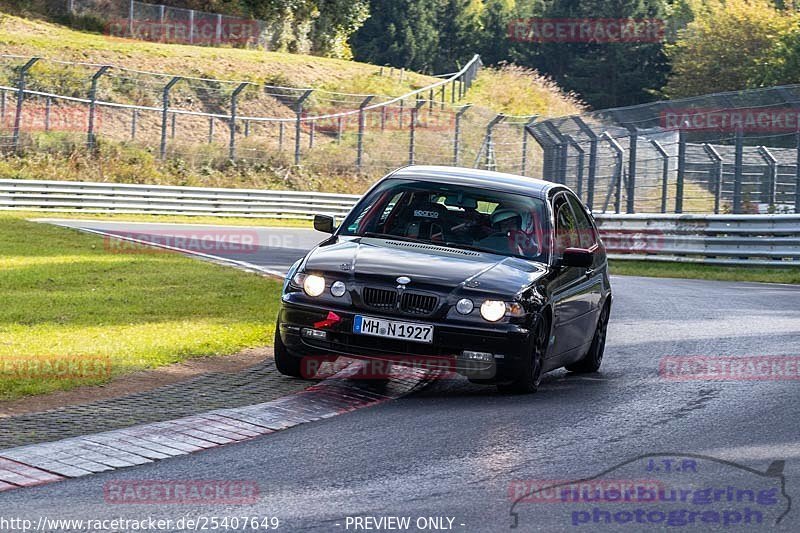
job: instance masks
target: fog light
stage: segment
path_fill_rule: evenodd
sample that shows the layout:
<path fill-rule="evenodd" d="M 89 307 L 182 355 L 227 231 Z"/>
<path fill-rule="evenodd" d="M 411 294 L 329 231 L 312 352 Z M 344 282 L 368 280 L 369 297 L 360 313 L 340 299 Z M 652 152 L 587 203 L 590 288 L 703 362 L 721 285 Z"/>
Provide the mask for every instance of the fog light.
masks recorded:
<path fill-rule="evenodd" d="M 335 281 L 331 286 L 330 291 L 332 295 L 336 297 L 340 297 L 344 295 L 346 291 L 346 285 L 341 281 Z"/>
<path fill-rule="evenodd" d="M 462 351 L 462 358 L 474 361 L 491 362 L 494 360 L 493 354 L 484 352 L 466 351 Z"/>
<path fill-rule="evenodd" d="M 456 309 L 458 313 L 465 315 L 469 314 L 473 311 L 474 307 L 474 303 L 469 298 L 465 298 L 458 301 L 456 305 Z"/>
<path fill-rule="evenodd" d="M 327 338 L 327 332 L 308 328 L 303 328 L 301 331 L 301 335 L 304 337 L 320 340 L 323 340 Z"/>

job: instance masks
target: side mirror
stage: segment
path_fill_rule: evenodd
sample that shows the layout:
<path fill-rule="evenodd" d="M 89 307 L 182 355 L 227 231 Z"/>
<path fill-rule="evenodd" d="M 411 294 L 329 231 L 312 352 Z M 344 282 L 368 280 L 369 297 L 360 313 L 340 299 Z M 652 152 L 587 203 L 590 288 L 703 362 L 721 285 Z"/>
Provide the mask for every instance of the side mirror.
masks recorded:
<path fill-rule="evenodd" d="M 335 232 L 335 227 L 334 218 L 330 216 L 326 215 L 318 215 L 320 214 L 314 216 L 314 229 L 321 232 L 331 234 Z"/>
<path fill-rule="evenodd" d="M 594 263 L 594 254 L 590 250 L 579 248 L 566 248 L 562 255 L 560 264 L 563 266 L 588 268 Z"/>

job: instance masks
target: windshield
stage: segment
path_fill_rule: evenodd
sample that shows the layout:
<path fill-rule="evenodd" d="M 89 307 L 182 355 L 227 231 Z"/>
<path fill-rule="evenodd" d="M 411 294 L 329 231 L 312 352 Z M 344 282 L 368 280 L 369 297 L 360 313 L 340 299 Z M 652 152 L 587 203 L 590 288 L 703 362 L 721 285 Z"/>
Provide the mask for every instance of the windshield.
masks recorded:
<path fill-rule="evenodd" d="M 344 222 L 339 235 L 393 238 L 519 257 L 546 263 L 547 218 L 545 204 L 541 199 L 491 190 L 422 181 L 392 179 L 386 181 L 362 200 Z"/>

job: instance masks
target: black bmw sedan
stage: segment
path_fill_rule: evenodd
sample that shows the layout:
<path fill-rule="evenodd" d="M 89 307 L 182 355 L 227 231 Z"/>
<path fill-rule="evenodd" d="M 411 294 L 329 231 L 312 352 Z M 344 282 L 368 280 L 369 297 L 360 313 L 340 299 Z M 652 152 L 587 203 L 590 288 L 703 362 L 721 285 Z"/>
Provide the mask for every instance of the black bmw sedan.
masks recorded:
<path fill-rule="evenodd" d="M 275 364 L 282 374 L 298 377 L 307 376 L 304 364 L 315 359 L 342 356 L 406 364 L 411 360 L 424 360 L 429 367 L 453 370 L 475 382 L 493 384 L 508 392 L 536 392 L 544 372 L 563 367 L 574 372 L 596 372 L 601 365 L 612 298 L 605 250 L 592 217 L 570 189 L 557 184 L 514 175 L 460 168 L 411 166 L 390 173 L 370 189 L 337 228 L 332 217 L 316 216 L 314 228 L 332 235 L 292 266 L 285 280 L 275 339 Z"/>

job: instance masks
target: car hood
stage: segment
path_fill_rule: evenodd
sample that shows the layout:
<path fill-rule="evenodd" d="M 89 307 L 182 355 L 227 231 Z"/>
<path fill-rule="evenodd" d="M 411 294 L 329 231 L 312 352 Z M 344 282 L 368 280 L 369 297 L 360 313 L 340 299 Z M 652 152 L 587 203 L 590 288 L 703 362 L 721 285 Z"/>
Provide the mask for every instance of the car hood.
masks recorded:
<path fill-rule="evenodd" d="M 494 254 L 400 241 L 360 237 L 356 238 L 339 238 L 338 242 L 323 244 L 312 250 L 306 258 L 303 269 L 309 272 L 326 272 L 360 281 L 380 281 L 395 285 L 397 277 L 404 276 L 411 278 L 410 288 L 450 290 L 464 286 L 473 290 L 512 295 L 544 275 L 547 267 L 540 263 Z"/>

